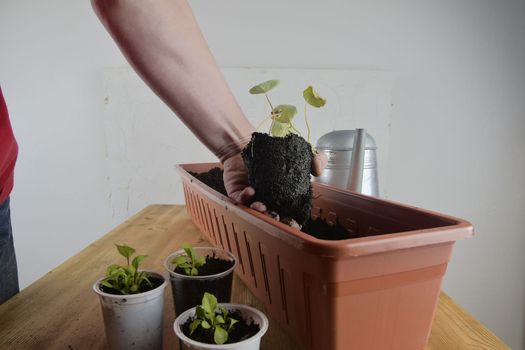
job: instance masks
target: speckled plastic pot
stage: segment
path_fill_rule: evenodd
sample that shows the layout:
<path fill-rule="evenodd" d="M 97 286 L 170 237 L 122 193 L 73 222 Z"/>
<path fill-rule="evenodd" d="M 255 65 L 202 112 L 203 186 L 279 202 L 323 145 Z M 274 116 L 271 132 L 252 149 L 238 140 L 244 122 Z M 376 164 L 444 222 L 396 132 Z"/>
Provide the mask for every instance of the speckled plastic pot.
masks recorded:
<path fill-rule="evenodd" d="M 136 349 L 153 350 L 158 349 L 162 349 L 163 327 L 164 292 L 167 285 L 167 280 L 161 275 L 155 272 L 147 271 L 152 275 L 163 280 L 163 283 L 158 287 L 152 290 L 142 293 L 130 295 L 116 295 L 103 292 L 100 288 L 100 283 L 104 278 L 97 280 L 93 286 L 93 290 L 99 297 L 101 305 L 105 327 L 106 337 L 109 349 L 113 350 Z"/>

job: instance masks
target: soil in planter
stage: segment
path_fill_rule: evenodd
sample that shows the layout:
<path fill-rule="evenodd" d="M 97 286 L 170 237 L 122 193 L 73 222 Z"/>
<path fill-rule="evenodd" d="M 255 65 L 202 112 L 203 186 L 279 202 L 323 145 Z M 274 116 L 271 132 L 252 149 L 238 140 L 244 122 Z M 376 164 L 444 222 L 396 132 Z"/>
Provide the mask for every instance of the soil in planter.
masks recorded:
<path fill-rule="evenodd" d="M 227 274 L 218 278 L 212 277 L 208 279 L 204 278 L 199 278 L 171 276 L 170 281 L 172 286 L 175 309 L 177 317 L 183 312 L 200 304 L 204 293 L 207 292 L 215 295 L 219 302 L 229 302 L 231 298 L 231 294 L 233 271 Z M 206 258 L 206 263 L 198 269 L 199 274 L 197 277 L 209 276 L 221 273 L 228 270 L 234 265 L 234 261 L 220 259 L 209 255 Z M 176 268 L 175 272 L 179 274 L 185 275 L 184 269 Z"/>
<path fill-rule="evenodd" d="M 156 288 L 160 286 L 164 281 L 164 279 L 155 277 L 153 276 L 148 276 L 149 281 L 151 282 L 153 286 L 151 286 L 146 282 L 144 282 L 140 285 L 138 290 L 139 292 L 134 294 L 147 292 Z M 99 287 L 101 291 L 109 294 L 118 295 L 123 295 L 121 292 L 115 289 L 103 286 L 104 285 L 99 285 Z"/>
<path fill-rule="evenodd" d="M 229 334 L 227 344 L 237 343 L 252 337 L 260 331 L 260 327 L 252 321 L 248 322 L 242 317 L 242 313 L 237 310 L 233 310 L 228 314 L 233 318 L 240 321 L 234 325 L 232 330 Z M 182 332 L 187 336 L 192 339 L 202 343 L 215 344 L 213 334 L 210 330 L 206 330 L 199 326 L 190 336 L 190 324 L 193 322 L 194 318 L 189 318 L 181 327 Z"/>
<path fill-rule="evenodd" d="M 265 203 L 269 209 L 278 212 L 281 217 L 290 217 L 296 220 L 300 225 L 304 225 L 309 218 L 312 206 L 312 189 L 310 179 L 311 164 L 313 157 L 311 145 L 299 135 L 291 134 L 285 137 L 273 137 L 264 133 L 253 133 L 251 140 L 242 152 L 243 159 L 248 171 L 248 181 L 255 190 L 255 200 Z"/>
<path fill-rule="evenodd" d="M 337 222 L 335 225 L 329 225 L 325 220 L 317 218 L 319 219 L 311 220 L 311 219 L 302 227 L 301 231 L 305 232 L 312 236 L 320 239 L 329 240 L 340 240 L 352 238 L 356 238 L 358 236 L 350 235 L 347 229 L 346 229 Z"/>
<path fill-rule="evenodd" d="M 227 193 L 224 185 L 223 176 L 223 170 L 218 167 L 216 167 L 206 172 L 202 173 L 188 172 L 193 176 L 215 190 L 227 196 Z"/>
<path fill-rule="evenodd" d="M 313 220 L 309 219 L 300 231 L 302 231 L 320 239 L 329 240 L 339 240 L 351 238 L 355 238 L 364 236 L 359 234 L 351 234 L 342 226 L 337 221 L 336 225 L 331 225 L 322 219 Z M 194 176 L 207 185 L 215 189 L 219 186 L 218 182 L 221 182 L 220 186 L 224 187 L 222 178 L 223 170 L 219 168 L 214 168 L 209 171 L 204 173 L 196 173 L 190 172 L 191 175 Z M 176 271 L 179 273 L 185 273 L 182 271 Z"/>

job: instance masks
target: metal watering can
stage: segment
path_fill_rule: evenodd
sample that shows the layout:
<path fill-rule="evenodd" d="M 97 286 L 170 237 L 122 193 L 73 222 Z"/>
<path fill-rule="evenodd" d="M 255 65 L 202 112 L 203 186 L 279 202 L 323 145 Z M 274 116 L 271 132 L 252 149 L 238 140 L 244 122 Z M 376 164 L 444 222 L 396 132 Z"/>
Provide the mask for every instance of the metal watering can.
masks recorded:
<path fill-rule="evenodd" d="M 317 150 L 326 154 L 328 159 L 328 163 L 322 175 L 316 178 L 314 181 L 373 196 L 379 196 L 377 164 L 376 152 L 377 148 L 376 144 L 372 136 L 366 133 L 366 129 L 356 129 L 354 130 L 338 130 L 330 132 L 320 137 L 317 143 Z"/>

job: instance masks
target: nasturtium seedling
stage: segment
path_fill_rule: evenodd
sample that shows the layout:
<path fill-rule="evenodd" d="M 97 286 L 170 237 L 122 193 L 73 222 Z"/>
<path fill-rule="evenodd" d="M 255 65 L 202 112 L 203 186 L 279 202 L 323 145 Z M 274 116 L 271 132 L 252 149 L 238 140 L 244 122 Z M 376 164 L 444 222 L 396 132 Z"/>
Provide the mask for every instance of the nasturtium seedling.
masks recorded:
<path fill-rule="evenodd" d="M 177 267 L 184 269 L 185 274 L 191 276 L 198 276 L 198 268 L 206 264 L 206 257 L 198 255 L 196 251 L 188 244 L 184 244 L 183 249 L 187 255 L 180 255 L 173 258 L 171 262 L 173 264 Z"/>
<path fill-rule="evenodd" d="M 252 94 L 264 94 L 270 106 L 271 110 L 270 116 L 263 121 L 263 123 L 270 118 L 271 122 L 269 134 L 274 137 L 284 137 L 291 133 L 300 134 L 293 124 L 292 121 L 297 112 L 297 108 L 292 105 L 283 104 L 273 107 L 267 93 L 269 91 L 279 84 L 279 80 L 268 80 L 253 87 L 248 91 Z M 307 104 L 317 108 L 323 107 L 326 103 L 326 99 L 320 96 L 316 90 L 312 86 L 308 86 L 303 92 L 303 97 L 306 102 L 304 112 L 305 122 L 308 130 L 307 141 L 310 142 L 310 126 L 306 114 Z"/>
<path fill-rule="evenodd" d="M 231 318 L 227 310 L 217 303 L 217 298 L 212 294 L 205 292 L 202 299 L 202 303 L 196 307 L 195 317 L 190 326 L 190 336 L 200 327 L 209 332 L 213 332 L 214 342 L 219 345 L 227 342 L 230 333 L 233 329 L 238 320 Z"/>
<path fill-rule="evenodd" d="M 121 266 L 117 264 L 113 264 L 108 267 L 105 278 L 101 282 L 102 286 L 118 291 L 124 295 L 141 293 L 140 286 L 147 285 L 153 288 L 153 284 L 149 281 L 147 272 L 139 271 L 139 266 L 146 257 L 146 255 L 139 255 L 134 258 L 130 265 L 130 257 L 135 253 L 135 249 L 126 245 L 120 245 L 116 244 L 116 248 L 121 255 L 126 258 L 127 266 Z"/>

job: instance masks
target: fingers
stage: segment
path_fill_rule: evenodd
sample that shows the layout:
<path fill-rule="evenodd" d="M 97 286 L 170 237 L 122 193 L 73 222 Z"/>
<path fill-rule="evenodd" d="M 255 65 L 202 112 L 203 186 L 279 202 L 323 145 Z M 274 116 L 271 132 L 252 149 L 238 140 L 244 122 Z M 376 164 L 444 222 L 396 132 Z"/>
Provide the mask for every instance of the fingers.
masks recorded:
<path fill-rule="evenodd" d="M 250 205 L 250 208 L 260 212 L 265 212 L 267 209 L 266 205 L 262 202 L 256 201 L 250 204 L 250 203 L 251 202 L 254 195 L 255 195 L 255 191 L 252 187 L 248 186 L 241 191 L 230 197 L 236 201 L 237 202 L 246 205 L 251 204 Z"/>
<path fill-rule="evenodd" d="M 255 192 L 255 191 L 252 187 L 248 186 L 241 191 L 239 193 L 236 197 L 237 197 L 236 200 L 241 203 L 246 205 L 250 203 L 253 196 L 254 196 Z"/>
<path fill-rule="evenodd" d="M 316 177 L 321 175 L 328 162 L 327 156 L 323 153 L 317 152 L 312 161 L 312 165 L 311 170 L 312 175 L 316 176 Z"/>
<path fill-rule="evenodd" d="M 251 203 L 250 208 L 251 208 L 257 211 L 262 212 L 266 212 L 267 208 L 265 204 L 261 202 L 258 201 Z"/>

